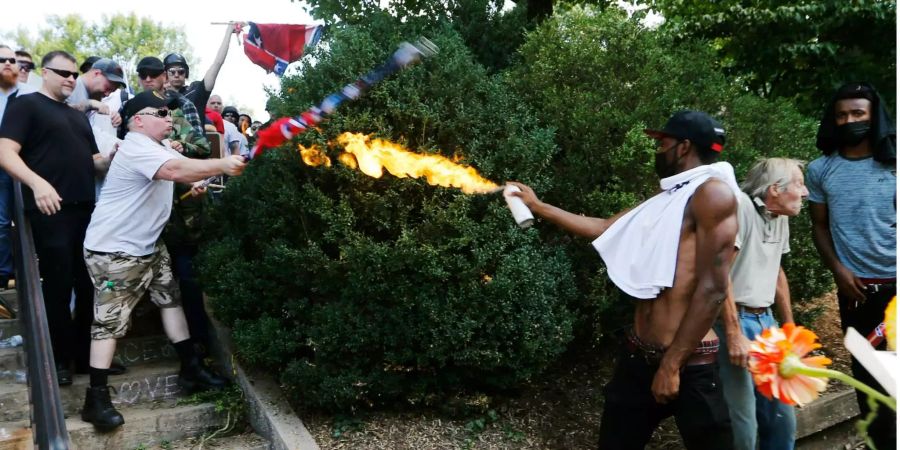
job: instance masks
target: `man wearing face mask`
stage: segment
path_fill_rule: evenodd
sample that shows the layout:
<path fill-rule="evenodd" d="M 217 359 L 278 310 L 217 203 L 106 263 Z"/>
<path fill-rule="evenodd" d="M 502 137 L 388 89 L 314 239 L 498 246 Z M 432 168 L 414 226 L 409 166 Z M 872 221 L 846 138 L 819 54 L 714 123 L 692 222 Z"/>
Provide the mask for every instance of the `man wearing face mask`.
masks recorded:
<path fill-rule="evenodd" d="M 733 443 L 730 420 L 716 365 L 719 339 L 711 327 L 726 297 L 728 278 L 738 226 L 736 214 L 738 187 L 729 163 L 715 162 L 725 143 L 724 128 L 709 115 L 696 111 L 680 111 L 673 115 L 662 130 L 644 130 L 658 143 L 655 157 L 661 192 L 641 204 L 607 219 L 574 214 L 540 201 L 529 186 L 513 182 L 522 191 L 511 194 L 521 198 L 533 213 L 575 235 L 591 239 L 606 266 L 608 275 L 626 298 L 635 305 L 634 324 L 628 332 L 612 379 L 605 388 L 605 405 L 600 427 L 599 449 L 610 450 L 644 448 L 658 425 L 665 418 L 674 416 L 686 449 L 732 449 Z"/>
<path fill-rule="evenodd" d="M 818 132 L 816 145 L 825 154 L 809 164 L 807 175 L 814 242 L 823 261 L 833 274 L 837 287 L 842 330 L 852 326 L 865 337 L 882 322 L 887 304 L 896 293 L 896 185 L 895 128 L 876 90 L 867 83 L 850 83 L 841 87 L 827 107 Z M 877 448 L 896 448 L 895 413 L 880 407 L 877 420 L 868 429 Z M 851 365 L 854 377 L 871 386 L 880 386 L 854 358 Z M 858 395 L 859 406 L 864 416 L 869 410 L 865 395 Z"/>

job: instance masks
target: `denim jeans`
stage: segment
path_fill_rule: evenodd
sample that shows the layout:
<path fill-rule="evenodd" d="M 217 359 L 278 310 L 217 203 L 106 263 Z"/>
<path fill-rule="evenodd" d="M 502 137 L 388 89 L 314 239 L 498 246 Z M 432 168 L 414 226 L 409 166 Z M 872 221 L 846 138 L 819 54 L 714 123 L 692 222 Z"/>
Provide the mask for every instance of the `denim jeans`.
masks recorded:
<path fill-rule="evenodd" d="M 722 344 L 718 355 L 720 371 L 720 376 L 729 410 L 735 442 L 735 449 L 746 450 L 755 450 L 759 441 L 759 450 L 789 450 L 794 448 L 796 429 L 796 418 L 794 408 L 777 400 L 770 400 L 756 391 L 749 370 L 730 364 L 725 331 L 721 322 L 717 322 L 714 327 Z M 751 341 L 766 328 L 778 326 L 769 308 L 763 315 L 744 312 L 739 309 L 738 316 L 743 334 Z"/>
<path fill-rule="evenodd" d="M 8 278 L 12 276 L 14 272 L 12 252 L 11 219 L 13 212 L 13 181 L 6 171 L 0 169 L 0 277 Z"/>

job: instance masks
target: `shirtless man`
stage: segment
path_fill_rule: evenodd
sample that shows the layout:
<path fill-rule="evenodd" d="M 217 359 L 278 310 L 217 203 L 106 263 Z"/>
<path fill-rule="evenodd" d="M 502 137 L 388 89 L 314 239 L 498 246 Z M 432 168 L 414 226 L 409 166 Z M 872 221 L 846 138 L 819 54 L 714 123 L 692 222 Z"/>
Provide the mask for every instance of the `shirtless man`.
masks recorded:
<path fill-rule="evenodd" d="M 671 117 L 662 131 L 644 130 L 657 141 L 656 171 L 661 180 L 662 192 L 635 208 L 605 219 L 574 214 L 540 201 L 530 188 L 520 183 L 512 183 L 522 190 L 516 193 L 535 214 L 575 235 L 595 239 L 594 245 L 606 263 L 610 277 L 623 292 L 635 300 L 634 326 L 619 358 L 613 378 L 605 389 L 605 405 L 601 423 L 599 448 L 606 450 L 644 448 L 660 421 L 673 414 L 687 449 L 731 449 L 733 444 L 728 412 L 719 380 L 715 357 L 718 349 L 718 338 L 711 328 L 725 298 L 737 227 L 735 194 L 738 190 L 731 167 L 726 163 L 714 163 L 724 144 L 724 129 L 714 120 L 703 112 L 681 111 Z"/>

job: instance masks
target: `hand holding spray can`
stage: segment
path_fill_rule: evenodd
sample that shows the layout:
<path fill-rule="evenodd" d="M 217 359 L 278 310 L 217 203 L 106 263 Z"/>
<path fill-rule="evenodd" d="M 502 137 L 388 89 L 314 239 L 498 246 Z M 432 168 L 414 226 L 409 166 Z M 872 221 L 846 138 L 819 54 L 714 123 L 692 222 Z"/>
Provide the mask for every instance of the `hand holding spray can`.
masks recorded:
<path fill-rule="evenodd" d="M 503 195 L 516 223 L 522 228 L 529 228 L 534 222 L 534 216 L 521 198 L 512 195 L 513 192 L 522 192 L 516 185 L 507 184 L 503 191 Z"/>

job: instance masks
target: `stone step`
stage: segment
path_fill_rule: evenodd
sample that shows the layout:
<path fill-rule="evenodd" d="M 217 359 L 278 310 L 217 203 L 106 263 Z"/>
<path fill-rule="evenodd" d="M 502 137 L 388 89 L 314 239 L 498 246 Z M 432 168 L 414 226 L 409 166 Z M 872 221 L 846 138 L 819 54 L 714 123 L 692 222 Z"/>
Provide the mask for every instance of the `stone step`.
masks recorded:
<path fill-rule="evenodd" d="M 11 336 L 16 335 L 21 335 L 23 334 L 21 325 L 18 319 L 0 319 L 0 339 L 5 339 Z"/>
<path fill-rule="evenodd" d="M 225 416 L 217 412 L 214 404 L 199 404 L 158 408 L 144 407 L 121 410 L 126 423 L 112 432 L 100 433 L 95 430 L 92 425 L 83 421 L 78 417 L 71 417 L 66 420 L 66 425 L 70 438 L 72 450 L 93 450 L 151 448 L 158 446 L 170 448 L 171 443 L 212 432 L 225 425 Z M 13 437 L 6 443 L 0 433 L 0 449 L 13 448 L 32 448 L 31 433 L 27 433 L 26 441 L 22 443 L 22 429 L 29 426 L 25 420 L 12 423 L 0 423 L 0 430 L 7 430 L 7 434 Z M 13 441 L 21 447 L 12 446 Z"/>
<path fill-rule="evenodd" d="M 166 336 L 162 335 L 128 338 L 128 337 L 118 340 L 115 355 L 116 360 L 129 367 L 161 361 L 177 359 L 177 354 Z M 25 361 L 24 348 L 21 346 L 13 348 L 0 348 L 0 371 L 6 370 L 27 369 Z"/>
<path fill-rule="evenodd" d="M 202 442 L 202 449 L 241 450 L 267 450 L 270 448 L 269 444 L 265 439 L 254 433 L 244 433 L 244 434 L 222 437 L 213 437 L 201 436 L 184 439 L 179 441 L 147 448 L 150 450 L 197 450 Z"/>
<path fill-rule="evenodd" d="M 824 395 L 815 401 L 801 408 L 796 408 L 797 426 L 797 439 L 803 438 L 814 434 L 857 417 L 859 412 L 855 391 L 851 389 Z"/>
<path fill-rule="evenodd" d="M 14 348 L 0 348 L 0 372 L 5 371 L 13 371 L 25 368 L 25 363 L 24 352 L 21 346 Z"/>
<path fill-rule="evenodd" d="M 154 404 L 171 404 L 182 392 L 177 383 L 179 366 L 177 361 L 168 360 L 130 367 L 128 372 L 122 375 L 111 376 L 109 380 L 113 390 L 111 394 L 114 405 L 119 409 L 126 409 L 134 407 L 144 407 Z M 0 384 L 0 421 L 10 422 L 27 419 L 30 414 L 28 399 L 27 385 L 6 382 Z M 60 395 L 66 417 L 75 417 L 83 405 L 86 388 L 89 384 L 89 375 L 76 375 L 72 385 L 60 387 Z"/>

